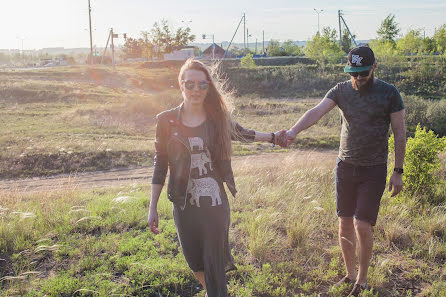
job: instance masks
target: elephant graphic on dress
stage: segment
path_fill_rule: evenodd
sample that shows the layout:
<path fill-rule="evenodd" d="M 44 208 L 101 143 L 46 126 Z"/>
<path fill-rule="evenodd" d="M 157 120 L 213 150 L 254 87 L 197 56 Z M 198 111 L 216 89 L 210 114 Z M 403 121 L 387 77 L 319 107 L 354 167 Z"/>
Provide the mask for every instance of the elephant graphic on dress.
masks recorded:
<path fill-rule="evenodd" d="M 193 149 L 196 145 L 200 151 L 203 150 L 204 146 L 203 147 L 203 142 L 202 138 L 198 137 L 190 137 L 189 140 L 189 142 L 191 150 L 193 150 Z"/>
<path fill-rule="evenodd" d="M 199 204 L 200 197 L 204 196 L 211 197 L 212 201 L 212 206 L 221 205 L 222 203 L 220 195 L 220 189 L 218 184 L 215 179 L 208 177 L 204 178 L 198 179 L 190 179 L 188 185 L 188 191 L 191 195 L 190 201 L 191 205 L 195 205 L 200 208 L 200 202 Z"/>
<path fill-rule="evenodd" d="M 206 153 L 199 153 L 197 154 L 191 154 L 191 169 L 196 168 L 198 168 L 199 172 L 199 176 L 202 176 L 203 174 L 207 174 L 207 169 L 205 166 L 207 162 L 209 164 L 209 168 L 212 172 L 212 164 L 210 159 Z"/>

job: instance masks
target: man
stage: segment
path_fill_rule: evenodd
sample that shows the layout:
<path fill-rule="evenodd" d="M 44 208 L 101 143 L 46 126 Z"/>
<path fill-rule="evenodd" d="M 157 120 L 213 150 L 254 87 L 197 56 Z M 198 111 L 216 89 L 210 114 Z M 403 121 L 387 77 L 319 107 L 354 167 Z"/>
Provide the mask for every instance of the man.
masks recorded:
<path fill-rule="evenodd" d="M 368 288 L 367 283 L 367 272 L 372 253 L 373 240 L 372 229 L 376 222 L 381 198 L 385 188 L 387 171 L 389 123 L 392 128 L 395 140 L 395 158 L 394 171 L 389 182 L 389 192 L 393 187 L 392 197 L 400 192 L 403 184 L 402 179 L 406 139 L 404 104 L 399 93 L 395 87 L 374 77 L 374 72 L 377 66 L 373 51 L 368 47 L 363 46 L 352 49 L 348 55 L 348 64 L 343 71 L 351 74 L 351 80 L 339 83 L 329 91 L 321 102 L 315 107 L 305 113 L 291 129 L 287 131 L 288 143 L 292 142 L 297 134 L 313 125 L 323 116 L 337 105 L 341 111 L 342 119 L 342 124 L 339 154 L 336 164 L 335 180 L 336 184 L 336 209 L 339 220 L 339 241 L 347 273 L 336 285 L 353 283 L 353 288 L 349 296 L 359 296 L 360 292 Z M 357 274 L 355 261 L 356 241 L 358 245 L 359 270 Z"/>

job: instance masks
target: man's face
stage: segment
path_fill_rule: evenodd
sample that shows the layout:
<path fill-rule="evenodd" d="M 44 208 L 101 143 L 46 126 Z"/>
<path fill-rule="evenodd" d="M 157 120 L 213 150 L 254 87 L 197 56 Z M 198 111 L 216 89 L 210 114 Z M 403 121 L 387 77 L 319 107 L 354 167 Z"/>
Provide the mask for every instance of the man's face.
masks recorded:
<path fill-rule="evenodd" d="M 373 85 L 374 79 L 374 71 L 376 67 L 375 63 L 372 68 L 369 69 L 369 71 L 368 75 L 364 76 L 363 75 L 351 76 L 352 85 L 356 90 L 361 91 L 368 89 Z"/>

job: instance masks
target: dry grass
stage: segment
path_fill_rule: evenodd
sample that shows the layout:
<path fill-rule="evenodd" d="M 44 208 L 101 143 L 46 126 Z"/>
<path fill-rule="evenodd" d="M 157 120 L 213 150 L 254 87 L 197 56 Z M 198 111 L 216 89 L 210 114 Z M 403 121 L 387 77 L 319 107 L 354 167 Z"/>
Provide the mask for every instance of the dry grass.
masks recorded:
<path fill-rule="evenodd" d="M 44 194 L 1 193 L 0 224 L 1 259 L 7 264 L 0 264 L 5 296 L 25 295 L 32 290 L 35 294 L 68 295 L 91 290 L 106 295 L 112 292 L 136 296 L 155 294 L 182 296 L 200 296 L 199 290 L 179 251 L 172 215 L 172 207 L 163 193 L 159 206 L 161 235 L 153 236 L 146 227 L 149 187 L 130 186 L 119 189 L 82 192 L 75 189 Z M 239 192 L 236 198 L 230 197 L 232 221 L 230 239 L 238 270 L 229 274 L 230 290 L 234 296 L 313 296 L 330 290 L 329 296 L 342 296 L 342 290 L 333 290 L 328 287 L 344 273 L 340 251 L 337 242 L 337 219 L 335 213 L 333 172 L 337 151 L 297 151 L 248 157 L 234 167 Z M 446 212 L 444 206 L 433 208 L 422 208 L 416 199 L 402 196 L 391 200 L 387 192 L 384 196 L 378 223 L 375 229 L 375 248 L 368 281 L 375 289 L 375 296 L 406 296 L 409 289 L 414 295 L 431 296 L 429 292 L 441 292 L 444 279 L 443 265 L 446 253 L 444 241 Z M 102 275 L 106 272 L 118 277 L 104 281 Z"/>

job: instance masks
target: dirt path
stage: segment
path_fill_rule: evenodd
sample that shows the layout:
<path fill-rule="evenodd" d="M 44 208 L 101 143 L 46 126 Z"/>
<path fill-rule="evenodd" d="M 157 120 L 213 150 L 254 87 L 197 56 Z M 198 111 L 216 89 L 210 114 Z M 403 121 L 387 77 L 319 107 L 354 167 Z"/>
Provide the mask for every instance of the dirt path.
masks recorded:
<path fill-rule="evenodd" d="M 150 183 L 153 172 L 153 167 L 143 167 L 132 169 L 121 169 L 74 174 L 70 175 L 62 174 L 49 177 L 40 177 L 24 179 L 6 180 L 0 180 L 0 191 L 10 191 L 24 193 L 28 193 L 43 192 L 68 189 L 92 189 L 123 186 L 135 183 L 143 184 L 144 183 Z M 234 157 L 232 161 L 233 167 L 242 166 L 244 162 L 276 162 L 284 158 L 287 154 L 296 153 L 296 151 L 286 153 L 269 153 L 245 156 L 238 157 Z M 330 154 L 336 155 L 336 151 L 327 151 Z"/>

